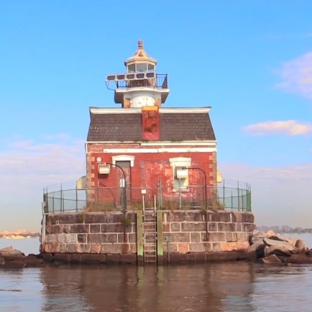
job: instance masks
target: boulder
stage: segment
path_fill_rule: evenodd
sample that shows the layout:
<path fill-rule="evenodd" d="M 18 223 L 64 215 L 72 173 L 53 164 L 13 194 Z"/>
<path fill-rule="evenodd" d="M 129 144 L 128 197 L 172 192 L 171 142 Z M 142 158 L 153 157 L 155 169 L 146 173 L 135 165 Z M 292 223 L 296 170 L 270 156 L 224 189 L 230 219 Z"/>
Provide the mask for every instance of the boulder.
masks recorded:
<path fill-rule="evenodd" d="M 280 246 L 275 245 L 271 246 L 266 246 L 264 250 L 264 254 L 265 256 L 269 256 L 273 254 L 277 255 L 276 256 L 288 257 L 292 254 L 288 249 L 283 246 Z"/>
<path fill-rule="evenodd" d="M 304 264 L 312 264 L 312 257 L 305 254 L 293 254 L 289 257 L 288 261 L 289 263 Z"/>
<path fill-rule="evenodd" d="M 255 230 L 255 232 L 254 230 L 251 238 L 251 244 L 253 244 L 260 240 L 261 241 L 265 238 L 269 237 L 268 236 L 267 233 Z"/>
<path fill-rule="evenodd" d="M 259 259 L 259 262 L 265 264 L 270 264 L 279 265 L 283 264 L 282 262 L 276 255 L 272 254 L 273 255 L 270 255 L 266 257 Z"/>
<path fill-rule="evenodd" d="M 267 238 L 264 238 L 263 240 L 266 245 L 268 246 L 283 247 L 292 253 L 296 253 L 298 252 L 298 248 L 294 247 L 288 243 L 284 241 L 275 240 Z"/>
<path fill-rule="evenodd" d="M 295 242 L 295 247 L 297 248 L 299 253 L 306 253 L 306 252 L 308 249 L 304 242 L 302 241 L 304 240 L 298 239 L 296 243 Z"/>
<path fill-rule="evenodd" d="M 267 234 L 268 237 L 272 236 L 276 236 L 275 232 L 272 230 L 268 230 L 266 234 Z"/>
<path fill-rule="evenodd" d="M 20 251 L 15 249 L 11 246 L 7 247 L 0 249 L 0 256 L 4 257 L 8 256 L 21 257 L 25 257 L 25 254 Z"/>
<path fill-rule="evenodd" d="M 264 256 L 264 249 L 266 245 L 265 245 L 264 241 L 259 239 L 259 240 L 254 243 L 247 248 L 245 252 L 247 256 L 248 259 L 255 259 L 260 258 Z"/>

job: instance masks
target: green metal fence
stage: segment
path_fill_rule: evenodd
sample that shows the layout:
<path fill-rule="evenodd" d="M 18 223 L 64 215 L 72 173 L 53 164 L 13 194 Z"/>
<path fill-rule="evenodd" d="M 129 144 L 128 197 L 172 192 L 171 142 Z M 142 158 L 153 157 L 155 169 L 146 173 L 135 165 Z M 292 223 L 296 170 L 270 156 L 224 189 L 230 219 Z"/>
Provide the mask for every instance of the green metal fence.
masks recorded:
<path fill-rule="evenodd" d="M 158 187 L 152 188 L 148 188 L 130 187 L 125 190 L 121 187 L 101 187 L 89 189 L 65 188 L 61 185 L 56 189 L 46 188 L 44 191 L 44 206 L 45 212 L 54 213 L 61 213 L 73 211 L 79 212 L 84 211 L 109 211 L 126 209 L 131 210 L 143 209 L 145 207 L 153 207 L 164 210 L 185 209 L 235 210 L 246 211 L 251 211 L 251 190 L 250 185 L 240 182 L 225 182 L 212 187 L 206 187 L 202 185 L 189 186 L 185 188 L 172 189 L 164 187 L 159 183 Z"/>

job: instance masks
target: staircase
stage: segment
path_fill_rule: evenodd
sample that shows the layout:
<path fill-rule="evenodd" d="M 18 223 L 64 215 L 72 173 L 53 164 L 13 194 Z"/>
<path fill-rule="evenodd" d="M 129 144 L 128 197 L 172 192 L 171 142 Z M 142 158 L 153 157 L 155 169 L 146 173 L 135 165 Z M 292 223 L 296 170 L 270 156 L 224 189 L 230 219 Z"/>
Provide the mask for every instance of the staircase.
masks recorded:
<path fill-rule="evenodd" d="M 156 226 L 157 222 L 156 213 L 154 208 L 150 208 L 149 210 L 148 208 L 144 210 L 143 221 L 143 230 L 144 258 L 144 263 L 156 263 L 157 261 L 156 244 L 157 246 L 157 231 Z"/>

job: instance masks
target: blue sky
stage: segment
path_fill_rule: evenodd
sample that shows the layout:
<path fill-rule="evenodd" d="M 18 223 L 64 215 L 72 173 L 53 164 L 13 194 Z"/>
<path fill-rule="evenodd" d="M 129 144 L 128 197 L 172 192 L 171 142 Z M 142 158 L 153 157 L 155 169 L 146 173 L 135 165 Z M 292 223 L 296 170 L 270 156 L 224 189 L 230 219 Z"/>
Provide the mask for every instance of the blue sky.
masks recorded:
<path fill-rule="evenodd" d="M 40 229 L 42 190 L 46 185 L 74 181 L 85 173 L 84 143 L 86 139 L 89 122 L 89 107 L 118 107 L 113 101 L 113 92 L 106 89 L 104 81 L 107 74 L 125 71 L 123 62 L 136 51 L 138 39 L 143 39 L 146 52 L 158 60 L 157 72 L 168 73 L 171 92 L 164 107 L 192 107 L 211 106 L 211 117 L 218 141 L 218 167 L 225 179 L 251 182 L 253 194 L 253 208 L 257 225 L 284 225 L 311 227 L 312 179 L 312 1 L 264 1 L 124 1 L 0 1 L 0 107 L 1 111 L 0 138 L 0 230 Z"/>

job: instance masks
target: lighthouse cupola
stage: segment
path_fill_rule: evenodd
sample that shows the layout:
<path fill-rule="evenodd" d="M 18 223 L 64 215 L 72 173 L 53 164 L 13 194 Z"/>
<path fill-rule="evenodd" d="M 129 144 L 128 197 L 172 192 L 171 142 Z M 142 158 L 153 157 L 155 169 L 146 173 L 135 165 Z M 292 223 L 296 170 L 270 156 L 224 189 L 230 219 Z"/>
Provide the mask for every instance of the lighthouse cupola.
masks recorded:
<path fill-rule="evenodd" d="M 115 103 L 121 103 L 123 108 L 150 106 L 156 106 L 160 107 L 162 103 L 164 103 L 169 93 L 167 77 L 167 74 L 160 74 L 156 73 L 156 67 L 157 61 L 149 56 L 145 51 L 143 47 L 143 41 L 138 41 L 138 48 L 135 54 L 124 62 L 126 69 L 126 73 L 122 74 L 107 75 L 106 84 L 107 88 L 115 91 Z"/>

